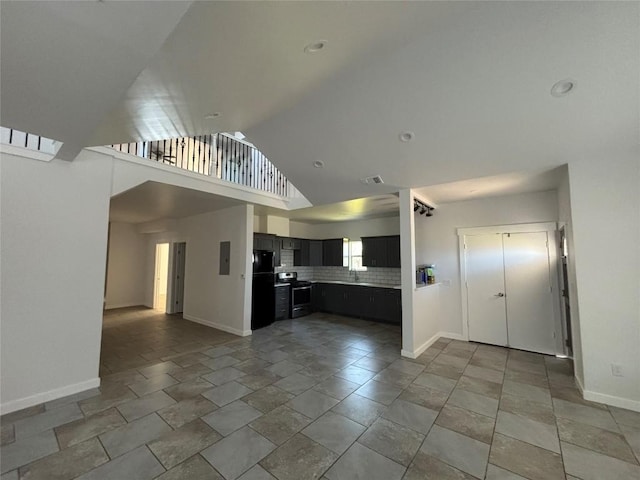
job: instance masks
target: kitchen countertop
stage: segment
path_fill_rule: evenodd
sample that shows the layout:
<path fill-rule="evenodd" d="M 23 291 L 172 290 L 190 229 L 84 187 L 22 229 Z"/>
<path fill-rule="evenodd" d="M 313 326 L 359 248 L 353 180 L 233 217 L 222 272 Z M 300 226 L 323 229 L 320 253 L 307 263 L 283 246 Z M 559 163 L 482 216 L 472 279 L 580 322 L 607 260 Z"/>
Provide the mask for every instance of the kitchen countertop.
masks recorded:
<path fill-rule="evenodd" d="M 311 281 L 311 283 L 339 284 L 348 285 L 360 286 L 369 287 L 385 288 L 392 289 L 401 289 L 400 285 L 383 284 L 373 283 L 360 282 L 342 281 Z"/>
<path fill-rule="evenodd" d="M 275 283 L 274 287 L 281 287 L 288 286 L 291 284 L 287 283 Z"/>

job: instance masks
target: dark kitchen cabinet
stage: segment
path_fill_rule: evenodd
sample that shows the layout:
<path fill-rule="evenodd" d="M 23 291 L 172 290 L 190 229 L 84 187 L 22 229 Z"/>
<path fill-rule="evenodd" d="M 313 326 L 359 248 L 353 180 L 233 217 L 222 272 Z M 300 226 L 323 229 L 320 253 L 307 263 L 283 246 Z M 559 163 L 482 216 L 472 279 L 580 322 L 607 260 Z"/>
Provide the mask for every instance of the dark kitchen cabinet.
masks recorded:
<path fill-rule="evenodd" d="M 387 253 L 385 237 L 362 237 L 362 256 L 363 266 L 378 267 L 385 267 L 387 263 Z"/>
<path fill-rule="evenodd" d="M 275 290 L 275 319 L 277 320 L 288 319 L 290 316 L 290 289 L 289 285 L 284 285 L 280 286 L 276 286 L 274 290 Z"/>
<path fill-rule="evenodd" d="M 323 241 L 319 240 L 312 240 L 300 239 L 299 241 L 300 248 L 295 250 L 294 251 L 294 266 L 323 266 Z"/>
<path fill-rule="evenodd" d="M 400 236 L 384 236 L 380 237 L 362 237 L 363 257 L 363 265 L 373 267 L 400 267 Z"/>
<path fill-rule="evenodd" d="M 371 297 L 371 288 L 369 287 L 353 286 L 343 285 L 345 294 L 345 307 L 342 313 L 345 315 L 366 318 L 371 318 L 372 313 L 371 304 L 372 306 Z"/>
<path fill-rule="evenodd" d="M 278 238 L 274 235 L 265 234 L 259 233 L 254 233 L 254 245 L 253 249 L 258 250 L 263 250 L 274 251 L 278 243 Z"/>
<path fill-rule="evenodd" d="M 323 266 L 323 242 L 320 240 L 309 240 L 309 266 Z"/>
<path fill-rule="evenodd" d="M 280 242 L 280 245 L 282 250 L 299 250 L 301 247 L 301 240 L 299 239 L 289 238 L 285 237 L 281 237 L 279 238 Z"/>
<path fill-rule="evenodd" d="M 387 266 L 390 267 L 401 268 L 401 258 L 400 235 L 387 237 Z"/>
<path fill-rule="evenodd" d="M 402 319 L 401 293 L 400 289 L 381 288 L 344 284 L 314 283 L 312 293 L 312 306 L 315 311 L 322 311 L 336 314 L 393 323 L 401 323 Z"/>
<path fill-rule="evenodd" d="M 325 284 L 319 283 L 315 283 L 312 287 L 312 311 L 326 311 L 325 304 Z"/>
<path fill-rule="evenodd" d="M 346 304 L 346 298 L 344 286 L 339 284 L 324 284 L 324 311 L 338 314 L 342 314 L 345 312 Z"/>
<path fill-rule="evenodd" d="M 254 241 L 253 250 L 265 250 L 274 252 L 274 265 L 279 266 L 281 262 L 280 257 L 280 243 L 279 238 L 274 235 L 258 233 L 254 233 Z"/>
<path fill-rule="evenodd" d="M 396 289 L 371 288 L 371 318 L 377 320 L 382 320 L 397 323 L 401 323 L 402 319 L 401 291 Z"/>
<path fill-rule="evenodd" d="M 294 266 L 310 266 L 310 241 L 305 239 L 299 239 L 299 248 L 294 251 Z"/>
<path fill-rule="evenodd" d="M 322 240 L 322 244 L 323 248 L 322 265 L 327 266 L 343 266 L 343 244 L 344 242 L 342 238 L 337 239 Z"/>

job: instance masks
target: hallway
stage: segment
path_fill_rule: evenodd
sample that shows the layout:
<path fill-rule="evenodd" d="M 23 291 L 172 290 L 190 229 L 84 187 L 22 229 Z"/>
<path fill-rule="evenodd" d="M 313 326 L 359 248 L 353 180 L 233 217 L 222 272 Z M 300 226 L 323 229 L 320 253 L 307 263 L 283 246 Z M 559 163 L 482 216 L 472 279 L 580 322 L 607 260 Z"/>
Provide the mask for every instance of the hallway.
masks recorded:
<path fill-rule="evenodd" d="M 569 360 L 441 338 L 416 360 L 400 359 L 400 327 L 322 314 L 280 322 L 242 338 L 149 309 L 124 309 L 107 312 L 104 318 L 100 391 L 86 392 L 2 417 L 2 479 L 100 479 L 104 478 L 215 479 L 410 479 L 640 479 L 640 414 L 582 400 L 575 386 Z"/>

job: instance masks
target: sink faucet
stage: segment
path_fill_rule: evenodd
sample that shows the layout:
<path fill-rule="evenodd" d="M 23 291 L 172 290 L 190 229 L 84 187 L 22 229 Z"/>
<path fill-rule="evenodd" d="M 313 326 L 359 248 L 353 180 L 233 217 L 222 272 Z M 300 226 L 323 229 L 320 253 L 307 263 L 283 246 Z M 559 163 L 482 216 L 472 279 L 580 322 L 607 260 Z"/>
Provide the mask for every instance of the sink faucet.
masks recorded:
<path fill-rule="evenodd" d="M 359 281 L 359 277 L 358 274 L 356 270 L 353 270 L 354 276 L 354 282 L 358 282 Z"/>

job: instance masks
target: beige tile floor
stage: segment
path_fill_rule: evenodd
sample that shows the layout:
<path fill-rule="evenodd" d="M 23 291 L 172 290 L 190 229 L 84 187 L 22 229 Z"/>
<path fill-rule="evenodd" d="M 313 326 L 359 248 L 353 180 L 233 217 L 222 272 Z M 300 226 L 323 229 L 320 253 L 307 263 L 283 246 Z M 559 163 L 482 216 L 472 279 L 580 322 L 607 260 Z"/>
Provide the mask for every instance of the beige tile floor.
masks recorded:
<path fill-rule="evenodd" d="M 123 309 L 107 313 L 104 320 L 100 388 L 2 417 L 1 480 L 28 479 L 283 479 L 513 479 L 640 479 L 640 414 L 583 400 L 574 385 L 571 362 L 536 354 L 471 343 L 441 339 L 416 360 L 400 358 L 400 327 L 321 314 L 276 323 L 244 339 L 149 309 Z"/>

